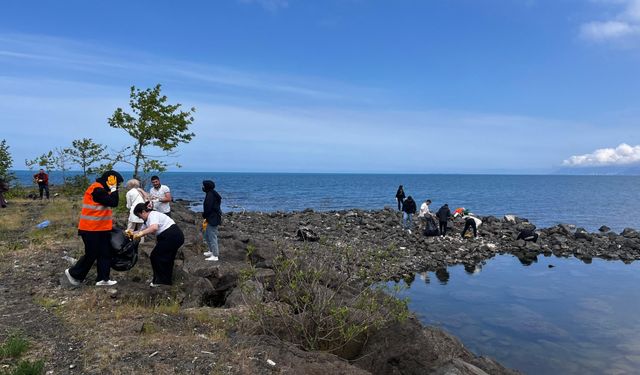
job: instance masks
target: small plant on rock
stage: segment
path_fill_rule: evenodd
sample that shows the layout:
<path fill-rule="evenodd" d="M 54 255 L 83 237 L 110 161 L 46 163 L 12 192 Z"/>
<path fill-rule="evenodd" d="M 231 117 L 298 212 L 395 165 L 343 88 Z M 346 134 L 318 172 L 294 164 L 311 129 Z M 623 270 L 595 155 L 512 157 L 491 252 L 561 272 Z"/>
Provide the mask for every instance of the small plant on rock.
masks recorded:
<path fill-rule="evenodd" d="M 355 254 L 353 249 L 348 248 L 336 248 L 331 251 L 315 252 L 308 248 L 298 249 L 281 249 L 281 255 L 274 259 L 273 266 L 275 274 L 271 289 L 264 293 L 264 300 L 256 301 L 255 297 L 249 298 L 252 316 L 258 323 L 258 330 L 300 345 L 305 349 L 331 352 L 346 358 L 353 358 L 358 355 L 361 347 L 370 333 L 392 322 L 406 319 L 408 315 L 406 300 L 396 298 L 397 292 L 363 278 L 353 266 Z M 252 293 L 244 288 L 243 293 Z"/>

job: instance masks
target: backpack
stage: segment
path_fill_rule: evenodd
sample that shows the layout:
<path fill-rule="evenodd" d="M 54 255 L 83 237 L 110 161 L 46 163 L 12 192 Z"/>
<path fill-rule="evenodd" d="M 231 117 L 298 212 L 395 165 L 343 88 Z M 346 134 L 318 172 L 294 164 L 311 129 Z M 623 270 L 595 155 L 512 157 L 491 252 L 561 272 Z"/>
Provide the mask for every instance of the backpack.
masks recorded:
<path fill-rule="evenodd" d="M 438 236 L 439 234 L 439 230 L 437 225 L 434 219 L 430 216 L 426 217 L 426 225 L 424 230 L 423 233 L 425 236 Z"/>
<path fill-rule="evenodd" d="M 111 268 L 117 271 L 129 271 L 137 263 L 138 257 L 138 249 L 139 241 L 133 241 L 127 237 L 121 229 L 114 227 L 111 232 L 111 241 L 112 253 Z"/>

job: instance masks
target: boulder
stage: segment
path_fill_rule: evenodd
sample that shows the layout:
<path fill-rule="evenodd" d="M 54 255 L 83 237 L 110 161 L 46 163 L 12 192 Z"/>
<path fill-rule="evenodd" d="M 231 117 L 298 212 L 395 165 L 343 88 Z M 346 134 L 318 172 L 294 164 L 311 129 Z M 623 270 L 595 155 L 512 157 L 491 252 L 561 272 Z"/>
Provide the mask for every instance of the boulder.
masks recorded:
<path fill-rule="evenodd" d="M 320 236 L 313 231 L 313 230 L 308 227 L 299 227 L 296 233 L 297 238 L 302 241 L 313 242 L 319 241 L 320 237 Z"/>

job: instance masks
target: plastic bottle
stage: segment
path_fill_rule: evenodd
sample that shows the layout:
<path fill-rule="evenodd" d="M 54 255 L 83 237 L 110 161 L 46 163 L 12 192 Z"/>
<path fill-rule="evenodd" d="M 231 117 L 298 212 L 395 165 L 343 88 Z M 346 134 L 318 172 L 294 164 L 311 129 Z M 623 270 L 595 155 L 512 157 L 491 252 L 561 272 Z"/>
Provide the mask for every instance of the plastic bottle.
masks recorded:
<path fill-rule="evenodd" d="M 41 229 L 45 228 L 49 226 L 50 222 L 49 220 L 46 220 L 36 225 L 37 228 Z"/>

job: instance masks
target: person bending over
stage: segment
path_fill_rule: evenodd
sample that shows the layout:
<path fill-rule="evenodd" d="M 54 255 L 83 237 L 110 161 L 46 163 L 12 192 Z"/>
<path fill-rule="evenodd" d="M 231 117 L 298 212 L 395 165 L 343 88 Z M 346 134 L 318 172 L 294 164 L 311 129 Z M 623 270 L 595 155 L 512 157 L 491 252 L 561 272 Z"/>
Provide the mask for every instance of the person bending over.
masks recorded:
<path fill-rule="evenodd" d="M 150 255 L 150 259 L 153 271 L 153 276 L 150 286 L 155 287 L 162 285 L 171 285 L 175 259 L 178 249 L 184 244 L 184 236 L 182 231 L 170 217 L 160 212 L 151 210 L 145 203 L 138 203 L 134 209 L 134 214 L 144 221 L 142 230 L 131 233 L 134 239 L 138 239 L 149 234 L 155 234 L 157 241 L 155 246 Z"/>

